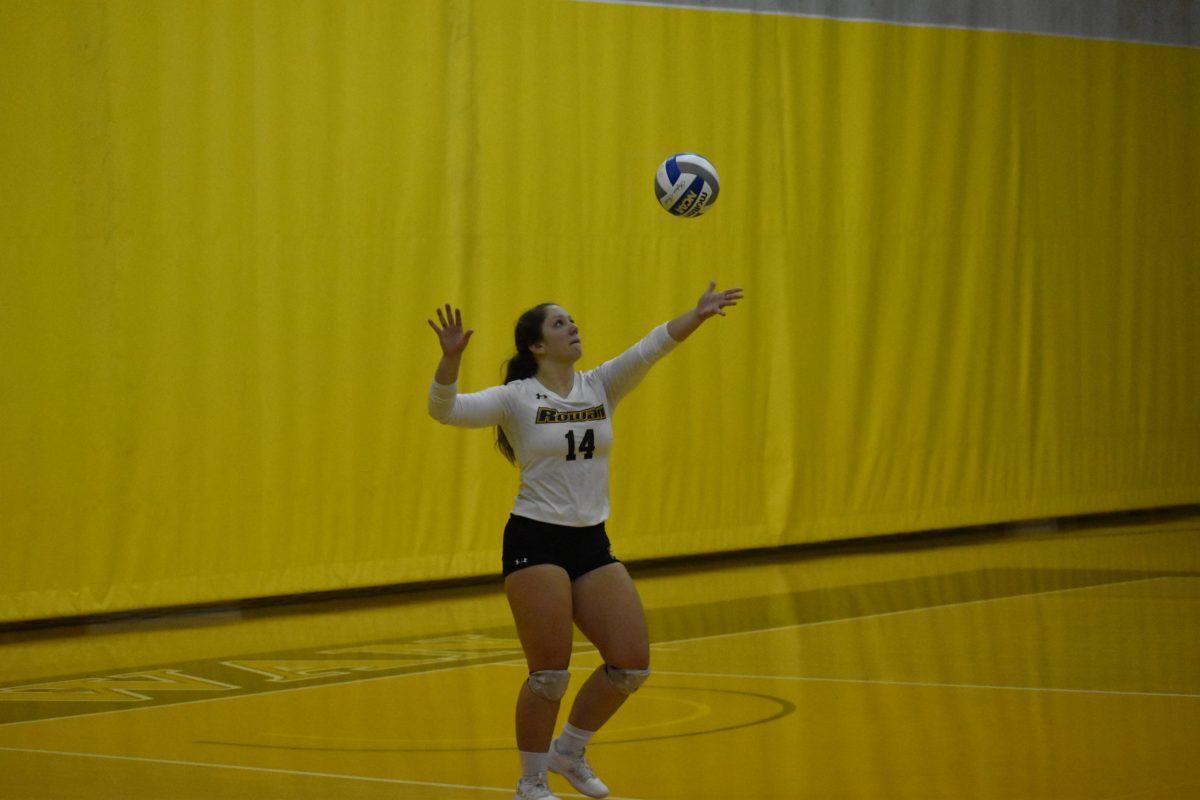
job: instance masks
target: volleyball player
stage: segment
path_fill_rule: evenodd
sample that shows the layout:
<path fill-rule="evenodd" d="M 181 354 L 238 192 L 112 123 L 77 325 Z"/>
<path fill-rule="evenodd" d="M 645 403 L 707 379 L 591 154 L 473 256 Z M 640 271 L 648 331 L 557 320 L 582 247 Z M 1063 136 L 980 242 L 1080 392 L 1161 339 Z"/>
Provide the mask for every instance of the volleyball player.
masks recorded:
<path fill-rule="evenodd" d="M 740 288 L 718 291 L 712 281 L 694 308 L 656 328 L 623 354 L 586 372 L 575 371 L 583 350 L 579 328 L 564 308 L 547 302 L 522 313 L 514 332 L 516 354 L 509 360 L 504 384 L 473 393 L 458 394 L 457 379 L 461 357 L 474 331 L 464 330 L 460 309 L 437 309 L 439 324 L 429 320 L 443 351 L 429 394 L 429 413 L 439 422 L 464 427 L 496 426 L 498 449 L 520 469 L 521 483 L 504 535 L 502 555 L 506 594 L 529 669 L 516 701 L 516 739 L 523 769 L 514 800 L 558 800 L 547 785 L 547 769 L 563 775 L 580 793 L 600 799 L 609 791 L 591 768 L 584 751 L 590 739 L 649 675 L 649 640 L 642 604 L 625 566 L 612 554 L 604 523 L 609 514 L 608 457 L 613 441 L 611 419 L 619 401 L 639 383 L 652 365 L 709 319 L 744 296 Z M 588 677 L 576 696 L 563 732 L 551 742 L 561 701 L 568 687 L 573 621 L 598 650 L 605 663 Z"/>

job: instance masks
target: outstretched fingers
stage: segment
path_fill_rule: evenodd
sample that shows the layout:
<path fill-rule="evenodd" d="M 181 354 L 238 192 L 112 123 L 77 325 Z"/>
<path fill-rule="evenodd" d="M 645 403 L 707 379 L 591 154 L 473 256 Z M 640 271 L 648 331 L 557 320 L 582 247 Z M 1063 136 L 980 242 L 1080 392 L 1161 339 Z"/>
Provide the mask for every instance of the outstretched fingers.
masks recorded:
<path fill-rule="evenodd" d="M 429 326 L 438 335 L 444 355 L 451 356 L 463 353 L 475 329 L 463 330 L 461 309 L 455 308 L 448 303 L 436 309 L 436 313 L 440 326 L 431 319 L 427 319 Z"/>
<path fill-rule="evenodd" d="M 441 328 L 436 327 L 432 320 L 427 320 L 434 330 L 438 331 L 450 328 L 462 328 L 462 316 L 461 309 L 454 308 L 448 303 L 443 307 L 437 308 L 436 312 Z"/>
<path fill-rule="evenodd" d="M 726 290 L 722 293 L 722 299 L 720 302 L 720 307 L 732 306 L 736 305 L 738 300 L 742 299 L 744 295 L 741 288 L 736 288 L 732 289 Z"/>
<path fill-rule="evenodd" d="M 710 280 L 706 294 L 714 294 L 726 297 L 732 297 L 739 300 L 743 295 L 743 287 L 733 287 L 720 291 L 716 291 L 717 282 L 714 280 Z"/>
<path fill-rule="evenodd" d="M 710 281 L 709 288 L 705 295 L 705 299 L 710 303 L 711 312 L 723 316 L 727 316 L 722 309 L 729 306 L 733 306 L 745 295 L 741 286 L 715 292 L 716 282 Z"/>

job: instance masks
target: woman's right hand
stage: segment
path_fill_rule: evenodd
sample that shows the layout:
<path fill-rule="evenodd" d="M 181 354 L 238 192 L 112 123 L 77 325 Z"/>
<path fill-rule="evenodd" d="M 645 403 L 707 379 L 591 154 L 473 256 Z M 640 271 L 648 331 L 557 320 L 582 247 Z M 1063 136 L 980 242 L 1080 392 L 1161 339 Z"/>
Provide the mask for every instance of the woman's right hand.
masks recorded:
<path fill-rule="evenodd" d="M 427 320 L 430 326 L 439 337 L 439 341 L 445 357 L 452 358 L 460 356 L 467 346 L 474 329 L 463 330 L 461 310 L 456 308 L 452 310 L 450 304 L 445 304 L 444 313 L 442 308 L 436 309 L 441 328 L 431 320 Z"/>

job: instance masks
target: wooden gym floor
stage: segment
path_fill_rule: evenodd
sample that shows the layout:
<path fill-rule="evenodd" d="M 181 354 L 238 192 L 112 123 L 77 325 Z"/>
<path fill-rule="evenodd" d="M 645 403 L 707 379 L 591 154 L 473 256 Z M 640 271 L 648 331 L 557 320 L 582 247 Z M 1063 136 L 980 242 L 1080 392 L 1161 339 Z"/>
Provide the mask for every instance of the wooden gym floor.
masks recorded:
<path fill-rule="evenodd" d="M 1200 797 L 1200 510 L 1194 509 L 818 548 L 681 565 L 634 567 L 653 633 L 653 676 L 590 746 L 589 757 L 618 799 L 849 798 L 988 800 L 1175 800 Z M 189 614 L 0 633 L 0 797 L 10 800 L 62 798 L 238 798 L 439 800 L 512 796 L 519 765 L 511 744 L 513 701 L 525 671 L 499 585 L 379 595 L 285 607 Z M 580 641 L 568 701 L 598 658 Z M 579 797 L 554 775 L 551 783 L 563 797 Z"/>

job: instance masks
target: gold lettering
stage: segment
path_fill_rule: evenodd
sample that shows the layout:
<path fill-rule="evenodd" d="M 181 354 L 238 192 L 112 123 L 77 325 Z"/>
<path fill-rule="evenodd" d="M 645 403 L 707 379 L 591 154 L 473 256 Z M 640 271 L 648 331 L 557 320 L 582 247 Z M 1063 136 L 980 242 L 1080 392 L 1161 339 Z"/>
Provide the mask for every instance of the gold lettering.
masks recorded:
<path fill-rule="evenodd" d="M 587 422 L 608 419 L 603 404 L 587 409 L 572 411 L 562 411 L 545 407 L 538 407 L 535 419 L 535 424 L 543 424 Z"/>

